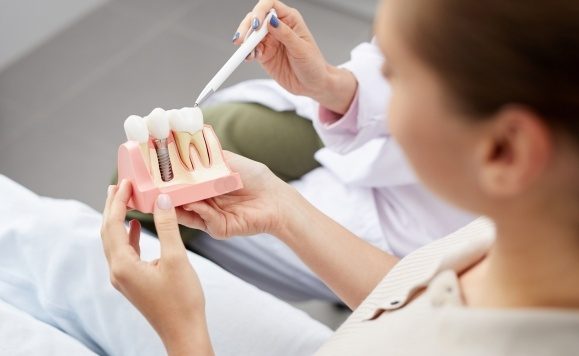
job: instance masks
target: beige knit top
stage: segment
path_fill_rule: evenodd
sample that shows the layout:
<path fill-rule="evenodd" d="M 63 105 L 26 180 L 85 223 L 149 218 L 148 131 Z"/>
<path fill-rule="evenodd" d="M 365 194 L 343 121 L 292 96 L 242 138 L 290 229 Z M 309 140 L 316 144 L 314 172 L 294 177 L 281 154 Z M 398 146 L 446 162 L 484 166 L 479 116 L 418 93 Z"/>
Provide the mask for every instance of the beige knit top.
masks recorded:
<path fill-rule="evenodd" d="M 494 241 L 494 226 L 488 219 L 480 218 L 461 230 L 422 248 L 404 258 L 379 284 L 361 305 L 316 354 L 320 356 L 390 355 L 394 356 L 403 355 L 475 355 L 488 356 L 579 355 L 579 311 L 544 309 L 491 309 L 469 308 L 463 304 L 457 276 L 462 271 L 480 261 Z M 420 290 L 424 292 L 412 299 Z"/>

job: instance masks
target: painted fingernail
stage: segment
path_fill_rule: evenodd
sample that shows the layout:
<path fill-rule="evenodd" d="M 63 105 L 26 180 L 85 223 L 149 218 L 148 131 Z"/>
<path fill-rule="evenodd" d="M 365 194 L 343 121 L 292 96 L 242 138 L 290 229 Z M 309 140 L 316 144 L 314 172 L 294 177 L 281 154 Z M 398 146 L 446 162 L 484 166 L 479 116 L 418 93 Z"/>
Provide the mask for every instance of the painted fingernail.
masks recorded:
<path fill-rule="evenodd" d="M 164 210 L 168 210 L 172 208 L 172 202 L 170 196 L 166 194 L 160 194 L 157 199 L 157 205 L 160 209 Z"/>
<path fill-rule="evenodd" d="M 260 23 L 259 19 L 255 17 L 254 19 L 253 17 L 252 23 L 252 27 L 254 30 L 258 28 Z"/>
<path fill-rule="evenodd" d="M 240 32 L 237 32 L 233 35 L 232 42 L 235 42 L 240 36 Z"/>
<path fill-rule="evenodd" d="M 277 28 L 279 25 L 279 21 L 277 17 L 278 16 L 273 15 L 271 18 L 270 23 L 274 28 Z"/>

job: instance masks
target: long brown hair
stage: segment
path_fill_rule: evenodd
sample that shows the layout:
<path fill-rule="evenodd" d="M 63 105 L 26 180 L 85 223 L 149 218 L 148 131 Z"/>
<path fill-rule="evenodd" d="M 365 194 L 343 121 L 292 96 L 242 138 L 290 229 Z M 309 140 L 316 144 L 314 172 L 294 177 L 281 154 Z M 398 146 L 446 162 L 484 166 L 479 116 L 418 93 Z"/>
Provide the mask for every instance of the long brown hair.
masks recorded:
<path fill-rule="evenodd" d="M 414 52 L 438 73 L 460 108 L 475 116 L 484 117 L 494 113 L 507 103 L 524 105 L 535 111 L 552 127 L 570 133 L 579 141 L 579 0 L 411 0 L 413 5 L 405 6 L 408 12 L 402 15 L 403 34 Z"/>

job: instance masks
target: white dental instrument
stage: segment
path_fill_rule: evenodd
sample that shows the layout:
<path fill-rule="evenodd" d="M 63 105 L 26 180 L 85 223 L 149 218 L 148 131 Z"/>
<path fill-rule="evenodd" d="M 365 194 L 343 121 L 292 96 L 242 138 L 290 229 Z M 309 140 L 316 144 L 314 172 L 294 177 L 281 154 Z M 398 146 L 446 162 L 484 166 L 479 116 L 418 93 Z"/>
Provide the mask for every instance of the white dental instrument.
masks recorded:
<path fill-rule="evenodd" d="M 195 101 L 195 106 L 198 106 L 213 94 L 246 58 L 257 46 L 264 38 L 267 34 L 270 21 L 272 17 L 277 15 L 274 9 L 271 9 L 266 16 L 262 24 L 261 28 L 251 33 L 243 43 L 223 66 L 209 82 Z"/>

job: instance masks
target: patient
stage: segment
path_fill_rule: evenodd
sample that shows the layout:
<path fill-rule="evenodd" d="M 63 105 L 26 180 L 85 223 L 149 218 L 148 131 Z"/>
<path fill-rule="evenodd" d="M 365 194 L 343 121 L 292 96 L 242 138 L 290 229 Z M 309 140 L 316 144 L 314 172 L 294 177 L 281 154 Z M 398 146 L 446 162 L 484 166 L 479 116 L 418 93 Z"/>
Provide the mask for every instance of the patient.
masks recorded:
<path fill-rule="evenodd" d="M 579 346 L 579 193 L 579 4 L 568 0 L 545 1 L 383 0 L 376 21 L 377 40 L 387 60 L 382 68 L 393 89 L 389 113 L 391 129 L 421 180 L 437 194 L 458 206 L 489 217 L 494 223 L 482 218 L 454 234 L 421 249 L 401 261 L 364 242 L 320 212 L 261 164 L 233 154 L 226 156 L 233 169 L 241 173 L 246 186 L 240 191 L 175 209 L 165 194 L 158 198 L 155 215 L 161 246 L 161 258 L 154 263 L 142 263 L 139 254 L 139 224 L 133 221 L 128 233 L 123 223 L 131 190 L 130 181 L 109 189 L 102 233 L 113 284 L 139 309 L 159 334 L 169 354 L 212 354 L 214 346 L 207 327 L 205 309 L 212 299 L 204 295 L 195 272 L 188 262 L 176 222 L 204 230 L 216 238 L 267 232 L 289 246 L 355 313 L 317 353 L 321 355 L 440 355 L 486 354 L 495 355 L 573 355 Z M 264 8 L 275 7 L 280 19 L 272 21 L 271 31 L 289 33 L 291 40 L 260 48 L 263 56 L 285 61 L 295 37 L 290 32 L 305 25 L 296 11 L 277 1 L 263 0 Z"/>

